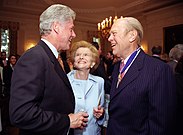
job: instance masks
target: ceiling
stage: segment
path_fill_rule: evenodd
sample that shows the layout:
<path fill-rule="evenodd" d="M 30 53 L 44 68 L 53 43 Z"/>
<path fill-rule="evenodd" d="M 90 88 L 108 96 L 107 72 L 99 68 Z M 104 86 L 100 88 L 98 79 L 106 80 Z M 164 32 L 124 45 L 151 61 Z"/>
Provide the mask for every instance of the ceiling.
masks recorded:
<path fill-rule="evenodd" d="M 118 15 L 119 16 L 131 16 L 142 15 L 152 11 L 174 5 L 183 2 L 182 0 L 29 0 L 1 0 L 0 3 L 0 10 L 5 12 L 18 12 L 23 14 L 27 14 L 39 16 L 43 10 L 49 6 L 50 5 L 56 3 L 61 3 L 67 5 L 76 11 L 77 15 L 76 20 L 81 22 L 85 22 L 93 24 L 96 24 L 106 18 L 106 17 Z"/>

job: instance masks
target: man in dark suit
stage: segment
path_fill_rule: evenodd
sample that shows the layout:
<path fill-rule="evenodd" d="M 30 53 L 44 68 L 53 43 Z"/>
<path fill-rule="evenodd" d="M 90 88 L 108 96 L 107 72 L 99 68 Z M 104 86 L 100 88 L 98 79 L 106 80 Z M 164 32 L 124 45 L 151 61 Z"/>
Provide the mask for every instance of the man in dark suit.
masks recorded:
<path fill-rule="evenodd" d="M 73 114 L 75 106 L 74 95 L 70 84 L 66 74 L 61 67 L 57 59 L 58 57 L 58 52 L 62 50 L 68 50 L 70 47 L 71 40 L 76 36 L 73 30 L 74 26 L 73 22 L 75 18 L 75 12 L 68 7 L 60 4 L 55 4 L 46 9 L 40 16 L 40 29 L 41 39 L 37 45 L 29 50 L 20 57 L 14 69 L 11 86 L 10 101 L 10 119 L 12 124 L 20 128 L 20 135 L 66 135 L 70 132 L 72 135 L 72 128 L 79 128 L 83 129 L 86 125 L 88 114 L 84 112 L 80 112 L 76 114 Z"/>
<path fill-rule="evenodd" d="M 155 46 L 153 46 L 151 50 L 152 54 L 152 57 L 156 58 L 160 60 L 161 60 L 160 55 L 161 55 L 162 47 L 157 45 Z"/>
<path fill-rule="evenodd" d="M 145 53 L 139 46 L 143 36 L 143 29 L 139 21 L 132 17 L 126 17 L 117 20 L 113 25 L 110 31 L 110 37 L 107 39 L 110 41 L 113 52 L 113 54 L 118 56 L 122 58 L 122 61 L 116 64 L 114 71 L 112 75 L 112 83 L 110 95 L 109 112 L 109 120 L 107 130 L 107 135 L 171 135 L 173 129 L 174 119 L 176 107 L 176 97 L 175 80 L 173 74 L 171 70 L 167 64 L 163 62 L 153 58 Z"/>
<path fill-rule="evenodd" d="M 6 92 L 3 94 L 7 95 L 5 94 L 9 95 L 10 93 L 9 94 L 10 90 L 11 82 L 12 75 L 14 68 L 15 65 L 17 61 L 17 59 L 16 55 L 13 54 L 9 54 L 11 55 L 8 57 L 7 67 L 6 65 L 3 69 L 3 78 L 5 90 L 8 90 L 3 92 Z"/>
<path fill-rule="evenodd" d="M 9 103 L 10 93 L 11 79 L 13 71 L 13 67 L 15 66 L 17 60 L 16 55 L 11 54 L 8 58 L 7 64 L 8 65 L 3 68 L 3 79 L 4 83 L 2 87 L 3 87 L 3 97 L 1 99 L 2 104 L 1 109 L 2 125 L 2 129 L 3 129 L 1 133 L 3 135 L 8 135 L 8 132 L 11 126 L 12 127 L 11 123 L 10 125 L 9 114 Z"/>
<path fill-rule="evenodd" d="M 166 62 L 166 60 L 161 59 L 162 47 L 158 45 L 154 46 L 153 46 L 151 50 L 152 54 L 152 57 L 160 60 L 164 62 Z"/>

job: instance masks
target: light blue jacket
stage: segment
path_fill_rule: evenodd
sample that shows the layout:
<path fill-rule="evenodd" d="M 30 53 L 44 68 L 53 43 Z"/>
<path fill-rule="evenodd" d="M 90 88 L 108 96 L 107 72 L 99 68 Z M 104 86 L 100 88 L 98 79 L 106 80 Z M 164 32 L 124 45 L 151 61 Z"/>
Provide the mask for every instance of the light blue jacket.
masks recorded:
<path fill-rule="evenodd" d="M 100 104 L 103 108 L 104 106 L 104 79 L 100 77 L 89 74 L 88 79 L 86 80 L 82 80 L 76 79 L 74 78 L 75 70 L 73 70 L 67 74 L 73 90 L 75 98 L 75 112 L 78 112 L 83 110 L 87 112 L 89 114 L 87 126 L 84 130 L 76 129 L 75 131 L 75 135 L 100 135 L 100 129 L 99 125 L 102 125 L 104 121 L 104 118 L 100 120 L 96 120 L 96 119 L 93 115 L 93 108 L 98 106 L 98 102 L 100 102 Z M 100 96 L 101 96 L 101 100 L 99 101 Z"/>

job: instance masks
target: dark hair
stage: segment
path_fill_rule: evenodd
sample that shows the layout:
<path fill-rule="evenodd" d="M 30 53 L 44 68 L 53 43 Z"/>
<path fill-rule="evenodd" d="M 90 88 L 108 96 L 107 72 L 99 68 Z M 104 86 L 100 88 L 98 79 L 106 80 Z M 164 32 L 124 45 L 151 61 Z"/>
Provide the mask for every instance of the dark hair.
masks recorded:
<path fill-rule="evenodd" d="M 108 52 L 112 55 L 113 55 L 113 52 L 111 51 Z"/>
<path fill-rule="evenodd" d="M 151 50 L 153 55 L 154 54 L 160 55 L 162 50 L 162 47 L 160 46 L 153 46 Z"/>
<path fill-rule="evenodd" d="M 96 47 L 97 50 L 99 50 L 99 46 L 97 42 L 92 42 L 91 44 Z"/>
<path fill-rule="evenodd" d="M 63 61 L 64 59 L 66 62 L 67 59 L 67 55 L 66 51 L 62 51 L 61 53 L 60 51 L 60 55 Z"/>
<path fill-rule="evenodd" d="M 17 61 L 17 55 L 13 54 L 10 54 L 8 58 L 7 65 L 10 65 L 10 60 L 12 56 L 13 58 L 13 55 L 16 59 Z"/>

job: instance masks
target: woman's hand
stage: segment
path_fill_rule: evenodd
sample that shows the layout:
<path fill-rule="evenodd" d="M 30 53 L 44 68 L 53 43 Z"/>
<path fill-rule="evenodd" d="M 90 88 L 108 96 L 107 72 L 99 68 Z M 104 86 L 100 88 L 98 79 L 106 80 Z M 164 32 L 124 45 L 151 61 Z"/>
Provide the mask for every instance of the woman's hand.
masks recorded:
<path fill-rule="evenodd" d="M 104 108 L 100 106 L 99 106 L 93 109 L 93 115 L 98 119 L 102 117 L 104 113 Z"/>

